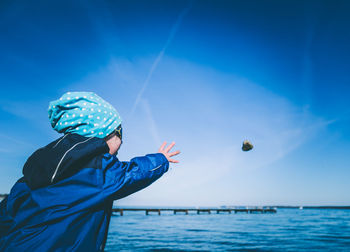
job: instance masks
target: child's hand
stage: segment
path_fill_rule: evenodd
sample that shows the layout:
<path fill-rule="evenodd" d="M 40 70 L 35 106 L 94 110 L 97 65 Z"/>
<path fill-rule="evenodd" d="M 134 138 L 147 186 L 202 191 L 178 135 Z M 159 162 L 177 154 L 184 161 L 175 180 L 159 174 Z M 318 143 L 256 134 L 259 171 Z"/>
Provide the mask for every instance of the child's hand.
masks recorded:
<path fill-rule="evenodd" d="M 175 142 L 173 142 L 165 149 L 164 149 L 167 143 L 168 142 L 163 142 L 163 143 L 159 149 L 158 152 L 164 154 L 168 161 L 172 163 L 179 163 L 179 161 L 177 160 L 171 159 L 170 157 L 174 156 L 179 154 L 180 152 L 179 150 L 174 152 L 169 153 L 169 152 L 175 144 Z"/>

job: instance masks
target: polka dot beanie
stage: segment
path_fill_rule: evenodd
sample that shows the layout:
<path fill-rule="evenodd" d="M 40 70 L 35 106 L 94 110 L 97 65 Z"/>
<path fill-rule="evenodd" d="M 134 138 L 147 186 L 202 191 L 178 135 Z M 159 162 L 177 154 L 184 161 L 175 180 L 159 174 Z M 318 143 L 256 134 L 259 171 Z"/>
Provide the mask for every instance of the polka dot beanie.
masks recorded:
<path fill-rule="evenodd" d="M 103 138 L 111 134 L 119 125 L 120 127 L 122 121 L 116 109 L 107 102 L 94 93 L 92 92 L 66 92 L 60 99 L 50 102 L 48 110 L 49 119 L 54 130 L 60 133 L 75 133 L 83 136 Z"/>

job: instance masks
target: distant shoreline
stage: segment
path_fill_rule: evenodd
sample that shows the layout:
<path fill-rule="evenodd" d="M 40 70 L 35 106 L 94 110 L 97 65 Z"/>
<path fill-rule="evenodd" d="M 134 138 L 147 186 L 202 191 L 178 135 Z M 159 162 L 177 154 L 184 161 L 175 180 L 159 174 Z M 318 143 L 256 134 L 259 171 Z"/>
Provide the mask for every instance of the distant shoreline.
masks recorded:
<path fill-rule="evenodd" d="M 350 209 L 350 206 L 270 206 L 273 207 L 279 208 L 281 209 L 285 208 L 286 209 Z"/>
<path fill-rule="evenodd" d="M 310 206 L 298 206 L 280 205 L 267 205 L 262 207 L 266 208 L 270 208 L 285 209 L 329 209 L 350 209 L 350 206 L 336 206 L 330 205 Z M 247 206 L 241 206 L 243 205 L 239 206 L 227 206 L 215 207 L 219 209 L 232 208 L 244 208 Z M 124 206 L 122 207 L 133 208 L 143 208 L 146 206 Z M 0 200 L 1 200 L 7 196 L 9 194 L 0 194 Z M 205 206 L 200 206 L 197 208 L 208 208 Z M 180 209 L 183 208 L 188 208 L 184 206 L 185 207 L 175 207 Z M 119 205 L 118 208 L 120 207 Z"/>
<path fill-rule="evenodd" d="M 217 207 L 199 206 L 195 207 L 191 206 L 178 206 L 174 207 L 168 206 L 135 206 L 115 205 L 112 207 L 117 208 L 131 208 L 135 209 L 152 208 L 162 208 L 167 207 L 165 208 L 184 209 L 190 208 L 201 209 L 211 208 L 214 209 L 245 209 L 247 208 L 252 209 L 256 208 L 269 209 L 298 209 L 302 210 L 313 209 L 322 209 L 326 210 L 329 209 L 350 210 L 350 206 L 294 206 L 272 205 L 263 205 L 265 206 L 258 205 L 254 206 L 250 205 L 249 207 L 247 206 L 240 205 L 234 206 L 223 206 Z"/>

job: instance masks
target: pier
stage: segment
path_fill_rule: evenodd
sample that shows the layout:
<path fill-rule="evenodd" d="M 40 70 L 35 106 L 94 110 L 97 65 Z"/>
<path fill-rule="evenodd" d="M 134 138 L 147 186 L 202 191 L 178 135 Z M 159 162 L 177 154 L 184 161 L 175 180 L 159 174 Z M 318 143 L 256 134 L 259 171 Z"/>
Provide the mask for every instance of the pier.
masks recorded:
<path fill-rule="evenodd" d="M 122 216 L 124 215 L 124 212 L 129 211 L 141 211 L 145 212 L 146 216 L 153 212 L 158 213 L 156 214 L 161 215 L 161 212 L 171 212 L 176 215 L 178 213 L 183 213 L 187 215 L 191 212 L 198 214 L 206 214 L 217 213 L 215 214 L 226 213 L 231 214 L 232 212 L 236 214 L 237 213 L 262 213 L 260 214 L 267 213 L 275 213 L 278 211 L 274 208 L 221 208 L 223 209 L 217 208 L 113 208 L 112 211 L 114 213 L 119 213 L 121 217 Z"/>
<path fill-rule="evenodd" d="M 197 214 L 209 214 L 214 213 L 218 214 L 223 213 L 221 214 L 242 213 L 262 213 L 260 214 L 267 213 L 277 213 L 276 207 L 248 207 L 244 208 L 240 207 L 232 208 L 135 208 L 125 208 L 119 207 L 112 209 L 112 213 L 116 213 L 123 217 L 125 211 L 143 211 L 147 215 L 154 213 L 161 216 L 161 212 L 171 212 L 175 215 L 181 213 L 187 215 L 191 212 Z M 0 201 L 8 195 L 6 194 L 0 194 Z"/>

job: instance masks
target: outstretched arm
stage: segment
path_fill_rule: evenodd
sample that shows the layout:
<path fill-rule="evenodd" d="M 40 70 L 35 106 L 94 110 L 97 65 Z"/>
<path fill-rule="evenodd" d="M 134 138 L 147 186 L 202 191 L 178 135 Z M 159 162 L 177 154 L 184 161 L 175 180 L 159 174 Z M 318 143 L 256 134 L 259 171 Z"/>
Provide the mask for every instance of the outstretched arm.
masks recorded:
<path fill-rule="evenodd" d="M 150 185 L 164 174 L 169 169 L 169 162 L 178 163 L 178 161 L 171 158 L 172 157 L 179 154 L 179 151 L 171 152 L 170 151 L 175 144 L 174 142 L 165 148 L 167 142 L 164 142 L 160 148 L 158 153 L 148 155 L 131 159 L 130 162 L 120 162 L 115 156 L 111 156 L 107 159 L 103 160 L 103 167 L 106 167 L 104 188 L 104 192 L 111 196 L 115 200 L 125 197 Z"/>
<path fill-rule="evenodd" d="M 159 149 L 158 152 L 163 154 L 167 159 L 169 162 L 174 163 L 179 163 L 179 161 L 177 160 L 171 159 L 172 156 L 176 156 L 176 155 L 180 154 L 180 152 L 179 150 L 174 152 L 169 153 L 170 149 L 171 150 L 175 144 L 175 142 L 172 142 L 166 149 L 165 146 L 166 146 L 167 142 L 163 142 L 163 143 Z"/>

